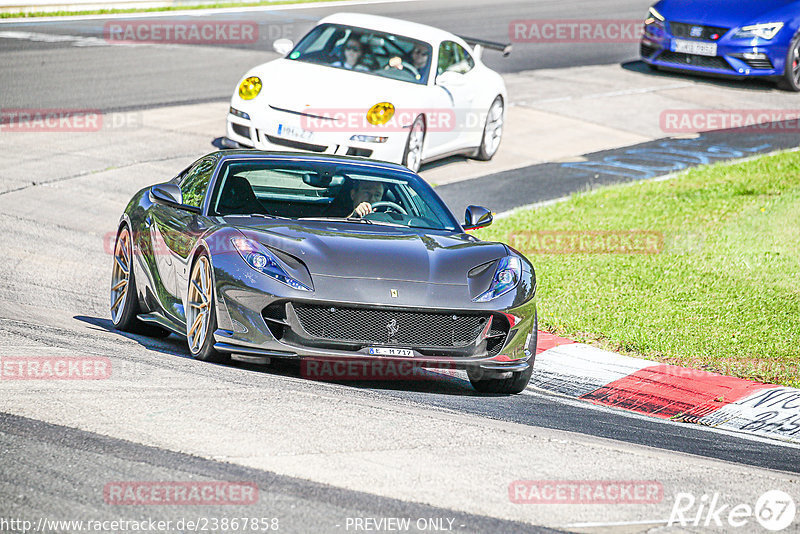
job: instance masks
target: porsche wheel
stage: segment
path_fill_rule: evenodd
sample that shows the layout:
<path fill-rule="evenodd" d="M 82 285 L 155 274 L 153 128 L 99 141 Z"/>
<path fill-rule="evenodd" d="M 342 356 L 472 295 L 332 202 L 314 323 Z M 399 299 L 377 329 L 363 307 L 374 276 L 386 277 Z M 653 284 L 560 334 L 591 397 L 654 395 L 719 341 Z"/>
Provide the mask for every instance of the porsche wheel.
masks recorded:
<path fill-rule="evenodd" d="M 795 92 L 800 92 L 800 33 L 790 43 L 785 64 L 784 74 L 779 82 L 779 86 L 784 89 Z"/>
<path fill-rule="evenodd" d="M 118 233 L 114 249 L 112 275 L 110 295 L 110 309 L 112 322 L 115 328 L 124 331 L 132 332 L 139 326 L 136 317 L 139 311 L 138 301 L 135 292 L 135 284 L 132 266 L 132 244 L 131 235 L 127 226 L 123 226 Z"/>
<path fill-rule="evenodd" d="M 422 157 L 422 151 L 426 130 L 425 122 L 422 116 L 418 116 L 415 120 L 411 127 L 403 156 L 402 164 L 414 172 L 418 172 L 421 165 Z"/>
<path fill-rule="evenodd" d="M 498 149 L 502 138 L 504 117 L 504 104 L 501 96 L 497 96 L 490 107 L 487 115 L 481 143 L 476 158 L 480 160 L 487 161 L 492 159 Z"/>
<path fill-rule="evenodd" d="M 207 254 L 203 251 L 197 258 L 191 272 L 189 283 L 186 314 L 187 342 L 191 353 L 194 358 L 200 360 L 220 363 L 228 360 L 229 356 L 214 350 L 214 332 L 217 326 L 213 282 L 210 262 Z"/>

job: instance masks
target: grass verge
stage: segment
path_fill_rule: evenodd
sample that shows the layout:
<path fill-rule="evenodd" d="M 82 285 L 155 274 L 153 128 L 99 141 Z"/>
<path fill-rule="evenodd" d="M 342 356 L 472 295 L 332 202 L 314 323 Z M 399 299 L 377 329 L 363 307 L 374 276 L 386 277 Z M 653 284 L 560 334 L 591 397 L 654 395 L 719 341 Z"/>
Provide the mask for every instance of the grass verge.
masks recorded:
<path fill-rule="evenodd" d="M 788 152 L 744 162 L 695 168 L 671 180 L 616 186 L 574 196 L 568 201 L 540 209 L 519 211 L 476 234 L 479 238 L 506 241 L 529 257 L 538 271 L 539 328 L 607 349 L 658 361 L 800 388 L 800 171 L 800 152 Z"/>
<path fill-rule="evenodd" d="M 169 11 L 180 11 L 204 9 L 214 9 L 263 6 L 268 7 L 279 5 L 329 2 L 334 0 L 268 0 L 270 1 L 240 2 L 222 2 L 194 5 L 184 5 L 144 8 L 128 8 L 118 9 L 114 8 L 93 10 L 71 11 L 43 11 L 24 13 L 20 12 L 12 13 L 0 12 L 0 19 L 66 16 L 95 15 L 120 14 Z"/>

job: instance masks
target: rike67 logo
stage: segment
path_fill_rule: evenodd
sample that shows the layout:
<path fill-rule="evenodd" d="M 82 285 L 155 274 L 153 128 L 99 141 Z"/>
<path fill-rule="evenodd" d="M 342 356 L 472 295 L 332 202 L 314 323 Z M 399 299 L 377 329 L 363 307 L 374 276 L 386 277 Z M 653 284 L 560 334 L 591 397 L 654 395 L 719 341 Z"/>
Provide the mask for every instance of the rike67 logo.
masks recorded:
<path fill-rule="evenodd" d="M 732 528 L 740 528 L 750 533 L 757 530 L 756 523 L 767 530 L 775 532 L 785 529 L 793 523 L 796 513 L 796 504 L 790 495 L 780 490 L 770 490 L 761 495 L 753 505 L 746 503 L 732 504 L 726 503 L 719 493 L 708 495 L 704 494 L 698 499 L 690 493 L 677 493 L 669 520 L 668 526 L 719 528 L 729 532 Z"/>

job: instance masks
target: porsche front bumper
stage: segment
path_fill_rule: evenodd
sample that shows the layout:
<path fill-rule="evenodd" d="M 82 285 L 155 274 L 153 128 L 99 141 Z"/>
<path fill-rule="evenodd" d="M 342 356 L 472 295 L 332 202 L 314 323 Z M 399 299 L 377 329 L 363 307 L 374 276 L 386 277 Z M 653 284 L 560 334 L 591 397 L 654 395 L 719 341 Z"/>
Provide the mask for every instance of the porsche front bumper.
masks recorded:
<path fill-rule="evenodd" d="M 335 155 L 359 156 L 382 161 L 401 163 L 408 136 L 408 128 L 398 131 L 379 131 L 361 132 L 335 125 L 322 118 L 267 105 L 266 109 L 254 110 L 247 112 L 236 110 L 239 114 L 229 113 L 227 117 L 227 138 L 243 147 L 265 150 L 296 151 Z"/>

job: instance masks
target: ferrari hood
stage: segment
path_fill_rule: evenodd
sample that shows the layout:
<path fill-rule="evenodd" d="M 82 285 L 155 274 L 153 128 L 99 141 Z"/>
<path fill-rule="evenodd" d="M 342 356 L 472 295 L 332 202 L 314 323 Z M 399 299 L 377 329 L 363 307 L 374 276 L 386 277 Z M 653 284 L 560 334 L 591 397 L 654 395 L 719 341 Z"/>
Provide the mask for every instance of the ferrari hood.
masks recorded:
<path fill-rule="evenodd" d="M 400 81 L 366 73 L 347 70 L 286 59 L 279 59 L 261 65 L 250 70 L 245 76 L 259 76 L 263 82 L 263 87 L 259 95 L 251 103 L 258 105 L 267 105 L 296 112 L 309 112 L 317 115 L 336 112 L 342 110 L 361 110 L 365 112 L 373 105 L 380 102 L 391 102 L 397 108 L 424 101 L 422 93 L 426 86 Z M 235 93 L 234 101 L 240 97 Z"/>
<path fill-rule="evenodd" d="M 663 0 L 654 6 L 668 21 L 691 23 L 732 28 L 751 23 L 764 22 L 775 22 L 769 17 L 783 11 L 785 7 L 797 4 L 797 0 L 762 0 L 756 1 L 726 0 Z M 778 17 L 777 21 L 784 20 Z"/>
<path fill-rule="evenodd" d="M 509 254 L 503 244 L 477 241 L 465 234 L 447 235 L 415 229 L 377 225 L 312 221 L 293 222 L 282 224 L 260 224 L 236 226 L 242 233 L 272 249 L 290 254 L 304 263 L 312 277 L 320 275 L 353 279 L 376 279 L 447 284 L 467 285 L 467 274 L 472 268 L 501 258 Z"/>

